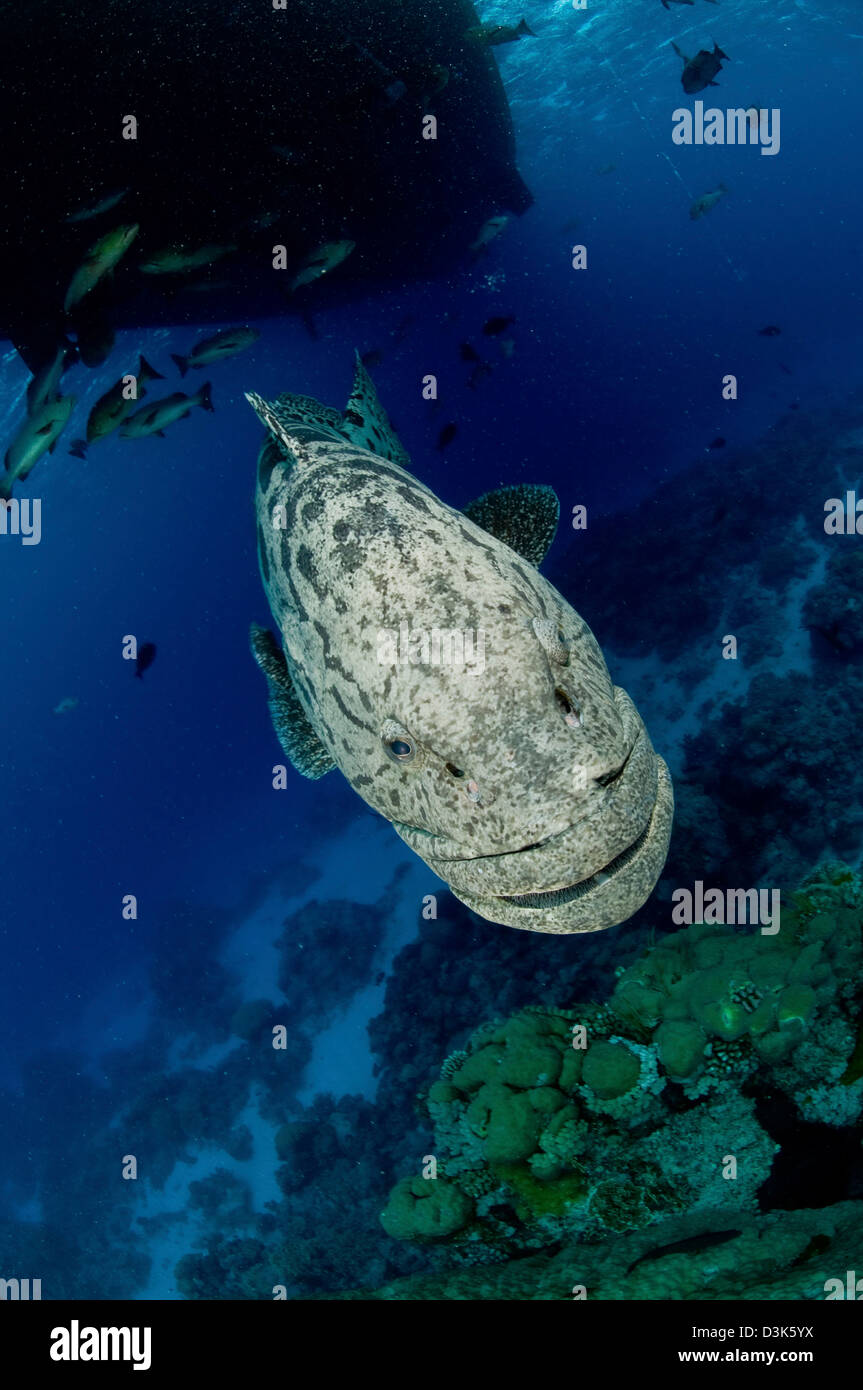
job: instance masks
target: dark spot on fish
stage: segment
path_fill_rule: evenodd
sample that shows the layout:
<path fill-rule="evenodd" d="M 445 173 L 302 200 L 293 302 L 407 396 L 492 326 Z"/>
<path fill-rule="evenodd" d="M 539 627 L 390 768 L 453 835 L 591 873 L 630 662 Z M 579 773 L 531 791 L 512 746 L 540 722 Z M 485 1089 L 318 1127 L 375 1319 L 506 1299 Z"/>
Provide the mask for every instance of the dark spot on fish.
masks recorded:
<path fill-rule="evenodd" d="M 294 609 L 299 619 L 305 622 L 309 622 L 309 615 L 301 599 L 298 591 L 292 577 L 288 555 L 288 563 L 283 566 L 283 570 L 285 577 L 292 599 Z M 287 554 L 289 547 L 285 544 L 283 553 Z"/>
<path fill-rule="evenodd" d="M 349 541 L 338 546 L 335 552 L 335 558 L 344 573 L 351 575 L 362 567 L 364 559 L 362 549 L 356 541 Z M 346 606 L 343 607 L 340 611 L 346 611 Z"/>
<path fill-rule="evenodd" d="M 264 532 L 259 521 L 257 527 L 258 550 L 260 566 L 265 583 L 268 583 L 270 578 L 270 568 L 267 553 Z"/>
<path fill-rule="evenodd" d="M 430 509 L 424 496 L 413 489 L 407 484 L 398 484 L 395 489 L 398 495 L 403 501 L 416 510 L 426 515 L 430 515 Z"/>
<path fill-rule="evenodd" d="M 317 520 L 321 515 L 324 509 L 324 503 L 319 499 L 314 499 L 305 503 L 301 509 L 301 515 L 303 522 L 307 524 Z"/>
<path fill-rule="evenodd" d="M 360 719 L 351 711 L 345 703 L 339 691 L 335 686 L 331 686 L 329 692 L 345 717 L 358 728 L 371 733 L 373 731 L 371 726 Z"/>
<path fill-rule="evenodd" d="M 324 651 L 324 662 L 327 669 L 337 672 L 346 681 L 359 689 L 358 682 L 351 672 L 345 667 L 340 658 L 331 651 L 331 642 L 329 633 L 325 626 L 318 620 L 314 620 L 313 625 L 321 640 Z"/>
<path fill-rule="evenodd" d="M 317 570 L 311 552 L 307 546 L 301 545 L 298 550 L 296 560 L 296 567 L 315 593 L 317 598 L 322 601 L 326 595 L 326 590 L 319 584 Z"/>
<path fill-rule="evenodd" d="M 463 539 L 467 542 L 486 552 L 491 553 L 489 547 L 485 546 L 481 541 L 466 531 L 463 526 L 459 526 L 459 532 Z"/>
<path fill-rule="evenodd" d="M 364 418 L 360 413 L 353 409 L 345 410 L 344 417 L 345 421 L 357 427 L 362 428 L 365 423 Z"/>
<path fill-rule="evenodd" d="M 356 787 L 363 786 L 373 786 L 373 779 L 365 774 L 358 774 L 353 777 L 353 782 Z"/>
<path fill-rule="evenodd" d="M 369 480 L 364 475 L 357 473 L 352 473 L 343 480 L 340 484 L 339 490 L 343 496 L 350 496 L 364 491 Z"/>
<path fill-rule="evenodd" d="M 262 494 L 266 494 L 272 480 L 273 473 L 277 465 L 282 459 L 274 440 L 268 440 L 262 449 L 259 457 L 258 482 Z"/>

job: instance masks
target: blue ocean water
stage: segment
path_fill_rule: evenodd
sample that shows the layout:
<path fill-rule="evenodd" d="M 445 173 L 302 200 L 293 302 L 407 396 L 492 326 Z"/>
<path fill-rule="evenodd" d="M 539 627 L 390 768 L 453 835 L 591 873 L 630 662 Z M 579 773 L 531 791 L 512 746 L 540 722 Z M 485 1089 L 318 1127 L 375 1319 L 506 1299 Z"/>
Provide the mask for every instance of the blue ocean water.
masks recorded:
<path fill-rule="evenodd" d="M 854 4 L 795 0 L 663 8 L 657 0 L 588 6 L 525 0 L 523 13 L 537 36 L 495 50 L 515 124 L 519 167 L 536 200 L 487 247 L 448 274 L 355 294 L 320 313 L 314 340 L 296 316 L 259 317 L 254 347 L 209 369 L 216 413 L 197 411 L 156 440 L 107 439 L 79 461 L 61 444 L 19 492 L 44 499 L 41 544 L 2 537 L 4 861 L 0 998 L 4 1152 L 0 1182 L 1 1249 L 51 1297 L 272 1296 L 241 1285 L 230 1253 L 178 1284 L 176 1261 L 234 1234 L 285 1249 L 287 1296 L 368 1286 L 423 1268 L 428 1247 L 405 1254 L 375 1223 L 390 1186 L 426 1153 L 411 1096 L 475 1025 L 529 1003 L 551 1002 L 555 975 L 602 998 L 651 928 L 669 930 L 669 887 L 700 875 L 736 884 L 767 862 L 786 892 L 822 858 L 858 860 L 861 786 L 825 760 L 806 776 L 813 823 L 795 829 L 801 797 L 785 784 L 752 790 L 753 820 L 747 829 L 738 791 L 719 812 L 715 761 L 730 755 L 704 733 L 724 698 L 746 698 L 749 676 L 697 668 L 702 644 L 757 617 L 746 659 L 753 670 L 828 690 L 838 677 L 813 662 L 792 560 L 752 598 L 752 566 L 797 534 L 786 496 L 818 530 L 825 499 L 855 485 L 860 460 L 860 187 L 854 164 L 863 22 Z M 380 355 L 371 375 L 420 479 L 454 508 L 508 483 L 545 482 L 559 494 L 563 522 L 545 570 L 595 630 L 615 679 L 631 691 L 656 745 L 688 788 L 685 843 L 652 910 L 595 938 L 524 936 L 444 907 L 440 945 L 416 946 L 424 897 L 446 889 L 337 774 L 272 789 L 273 766 L 284 761 L 267 715 L 264 683 L 248 651 L 249 622 L 271 622 L 255 553 L 254 468 L 262 431 L 243 394 L 297 391 L 341 408 L 349 395 L 354 349 Z M 684 102 L 672 39 L 688 54 L 717 41 L 730 58 L 706 101 L 781 109 L 781 151 L 672 144 L 672 111 Z M 72 367 L 64 381 L 85 412 L 141 352 L 162 372 L 214 324 L 123 331 L 102 368 Z M 726 545 L 715 499 L 727 497 L 738 547 L 715 574 L 716 610 L 694 627 L 684 580 L 672 600 L 631 557 L 636 544 L 706 562 Z M 282 1073 L 231 1026 L 241 1003 L 270 1000 L 261 1018 L 287 1027 L 289 1064 Z M 0 363 L 0 425 L 13 433 L 30 374 L 10 347 Z M 351 1229 L 351 1259 L 312 1242 L 323 1211 Z M 139 681 L 121 656 L 126 634 L 157 643 L 157 658 Z M 854 749 L 858 668 L 842 666 L 848 702 L 836 716 Z M 111 1197 L 93 1165 L 115 1177 L 126 1154 L 139 1156 L 140 1178 Z M 459 347 L 469 341 L 492 370 L 472 386 Z M 724 181 L 729 191 L 706 216 L 692 221 L 689 205 Z M 578 504 L 589 515 L 584 564 L 569 518 Z M 497 975 L 514 961 L 524 984 L 502 998 Z M 483 20 L 514 23 L 523 11 L 489 3 Z M 708 861 L 702 815 L 726 838 Z M 635 640 L 608 595 L 640 613 Z M 501 339 L 481 333 L 493 315 L 515 319 Z M 860 653 L 856 634 L 831 654 L 851 666 Z M 777 432 L 795 465 L 765 456 Z M 830 1199 L 861 1197 L 860 1172 Z M 737 400 L 721 399 L 726 372 L 741 383 Z M 422 379 L 438 377 L 439 401 L 423 400 Z M 742 740 L 763 714 L 729 723 Z M 571 268 L 575 245 L 587 246 L 587 270 Z M 137 897 L 137 919 L 123 918 L 125 894 Z M 436 445 L 446 423 L 458 428 L 446 449 Z M 837 797 L 848 811 L 844 828 L 832 818 Z M 662 486 L 662 506 L 635 513 Z M 758 861 L 770 834 L 779 858 Z M 808 746 L 805 719 L 788 736 Z M 746 491 L 762 463 L 763 488 Z"/>

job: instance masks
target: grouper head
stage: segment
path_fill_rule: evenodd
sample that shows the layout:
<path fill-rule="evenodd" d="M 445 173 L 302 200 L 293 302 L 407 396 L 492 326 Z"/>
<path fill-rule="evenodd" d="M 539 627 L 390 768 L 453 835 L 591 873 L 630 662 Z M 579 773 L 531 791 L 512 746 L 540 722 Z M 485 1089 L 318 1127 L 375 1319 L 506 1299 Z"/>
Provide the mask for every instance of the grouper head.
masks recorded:
<path fill-rule="evenodd" d="M 520 486 L 488 494 L 459 513 L 414 478 L 360 361 L 346 412 L 331 410 L 307 398 L 287 395 L 270 404 L 248 397 L 269 431 L 258 458 L 257 513 L 260 572 L 283 645 L 262 628 L 252 629 L 252 649 L 268 680 L 271 712 L 283 746 L 298 770 L 314 778 L 337 766 L 364 800 L 391 821 L 398 834 L 476 914 L 496 923 L 547 933 L 591 932 L 623 922 L 645 902 L 659 877 L 667 852 L 674 803 L 669 775 L 627 693 L 612 684 L 601 650 L 586 623 L 536 568 L 554 536 L 559 506 L 551 488 Z"/>

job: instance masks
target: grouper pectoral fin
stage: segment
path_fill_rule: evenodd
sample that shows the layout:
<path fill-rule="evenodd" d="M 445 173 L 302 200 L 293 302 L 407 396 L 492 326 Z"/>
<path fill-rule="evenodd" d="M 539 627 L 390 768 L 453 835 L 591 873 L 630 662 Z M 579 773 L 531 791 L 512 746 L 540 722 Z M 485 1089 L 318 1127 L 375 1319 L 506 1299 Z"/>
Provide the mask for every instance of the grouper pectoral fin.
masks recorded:
<path fill-rule="evenodd" d="M 298 772 L 310 779 L 317 780 L 335 768 L 336 764 L 316 734 L 301 704 L 286 664 L 285 658 L 272 633 L 256 624 L 252 624 L 250 630 L 250 646 L 254 657 L 266 677 L 268 688 L 268 704 L 275 732 L 284 751 Z"/>
<path fill-rule="evenodd" d="M 553 489 L 547 485 L 519 484 L 494 490 L 480 496 L 463 509 L 463 514 L 488 533 L 509 546 L 518 554 L 538 568 L 549 550 L 554 539 L 559 519 L 559 501 Z"/>
<path fill-rule="evenodd" d="M 350 441 L 406 469 L 410 469 L 410 459 L 400 442 L 379 399 L 373 382 L 361 359 L 359 352 L 355 351 L 355 371 L 352 389 L 343 417 L 343 428 L 345 436 Z"/>

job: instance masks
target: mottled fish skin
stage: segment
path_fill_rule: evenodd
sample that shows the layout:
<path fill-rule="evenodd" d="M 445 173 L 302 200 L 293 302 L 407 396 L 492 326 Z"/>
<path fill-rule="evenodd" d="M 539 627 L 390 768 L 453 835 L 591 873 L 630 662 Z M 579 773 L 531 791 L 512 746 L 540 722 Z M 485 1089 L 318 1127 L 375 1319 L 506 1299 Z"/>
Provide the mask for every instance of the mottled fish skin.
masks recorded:
<path fill-rule="evenodd" d="M 322 747 L 307 776 L 337 765 L 363 800 L 391 821 L 399 835 L 475 913 L 495 923 L 546 933 L 589 932 L 621 923 L 640 907 L 654 888 L 666 857 L 673 810 L 671 779 L 627 693 L 612 685 L 602 653 L 585 622 L 528 560 L 441 500 L 406 470 L 407 457 L 391 431 L 360 360 L 353 393 L 345 414 L 302 397 L 284 396 L 272 404 L 248 397 L 271 432 L 259 453 L 256 505 L 261 575 L 299 704 Z M 485 632 L 484 670 L 455 665 L 383 665 L 378 660 L 379 630 L 409 628 Z M 416 747 L 410 762 L 395 762 L 384 744 L 396 729 Z M 258 658 L 265 670 L 274 663 L 271 649 Z"/>

